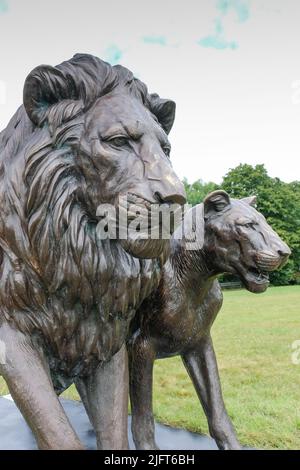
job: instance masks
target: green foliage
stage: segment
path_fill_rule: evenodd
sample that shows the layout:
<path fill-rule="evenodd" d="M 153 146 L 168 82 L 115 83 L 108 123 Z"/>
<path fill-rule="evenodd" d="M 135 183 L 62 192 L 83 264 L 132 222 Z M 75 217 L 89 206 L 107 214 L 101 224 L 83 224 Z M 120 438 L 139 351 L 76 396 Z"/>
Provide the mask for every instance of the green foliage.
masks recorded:
<path fill-rule="evenodd" d="M 283 285 L 296 283 L 300 283 L 300 182 L 285 183 L 278 178 L 271 178 L 262 164 L 254 166 L 246 164 L 242 164 L 232 169 L 224 176 L 221 188 L 227 191 L 233 198 L 240 198 L 253 195 L 257 195 L 257 209 L 264 214 L 268 222 L 272 227 L 290 247 L 292 251 L 292 255 L 288 263 L 280 270 L 272 273 L 270 277 L 272 284 L 277 285 Z M 216 184 L 211 182 L 207 183 L 199 180 L 190 185 L 186 180 L 184 182 L 187 194 L 188 202 L 194 205 L 202 201 L 208 193 L 218 188 Z"/>
<path fill-rule="evenodd" d="M 225 176 L 222 183 L 222 188 L 228 192 L 232 197 L 237 198 L 246 197 L 251 195 L 255 195 L 259 196 L 260 190 L 269 183 L 269 178 L 266 170 L 263 165 L 257 165 L 253 167 L 247 164 L 241 164 L 235 168 L 230 170 Z"/>
<path fill-rule="evenodd" d="M 198 204 L 201 203 L 207 194 L 217 189 L 218 187 L 215 183 L 211 182 L 206 183 L 204 182 L 200 179 L 191 184 L 190 185 L 186 179 L 185 178 L 183 182 L 184 184 L 187 196 L 187 202 L 193 206 Z"/>

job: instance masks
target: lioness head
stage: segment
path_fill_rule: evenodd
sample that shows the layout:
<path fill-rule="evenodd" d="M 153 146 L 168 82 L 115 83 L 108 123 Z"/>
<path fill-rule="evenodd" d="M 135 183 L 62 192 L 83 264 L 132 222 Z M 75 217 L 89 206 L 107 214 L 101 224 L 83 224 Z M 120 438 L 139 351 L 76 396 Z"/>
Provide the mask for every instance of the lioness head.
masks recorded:
<path fill-rule="evenodd" d="M 149 211 L 150 204 L 173 203 L 184 204 L 185 198 L 184 187 L 173 171 L 170 161 L 170 146 L 168 134 L 173 124 L 175 115 L 175 102 L 161 99 L 157 94 L 149 94 L 145 85 L 134 77 L 130 71 L 120 66 L 113 67 L 97 58 L 89 55 L 80 54 L 56 67 L 42 66 L 35 68 L 26 79 L 24 90 L 24 106 L 31 121 L 39 128 L 50 133 L 53 149 L 60 151 L 69 148 L 65 156 L 66 165 L 71 176 L 77 179 L 76 203 L 80 203 L 92 221 L 97 221 L 97 210 L 100 204 L 117 205 L 120 197 L 125 195 L 129 205 L 133 204 Z M 129 239 L 123 242 L 124 248 L 133 255 L 144 258 L 156 258 L 162 253 L 169 242 L 165 240 L 142 240 Z"/>
<path fill-rule="evenodd" d="M 231 199 L 225 191 L 218 190 L 208 195 L 204 201 L 205 233 L 204 247 L 208 254 L 212 264 L 219 273 L 224 272 L 238 275 L 245 286 L 250 291 L 256 293 L 264 292 L 269 284 L 268 273 L 283 266 L 291 253 L 288 247 L 266 221 L 265 217 L 254 208 L 255 197 L 246 198 L 239 200 Z"/>

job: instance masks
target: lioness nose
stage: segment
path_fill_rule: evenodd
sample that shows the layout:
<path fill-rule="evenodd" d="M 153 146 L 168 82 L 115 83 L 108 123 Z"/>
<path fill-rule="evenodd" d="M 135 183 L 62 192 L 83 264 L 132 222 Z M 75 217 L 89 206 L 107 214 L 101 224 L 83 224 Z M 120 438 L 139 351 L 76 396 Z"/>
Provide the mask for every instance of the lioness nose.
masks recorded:
<path fill-rule="evenodd" d="M 282 262 L 286 262 L 290 255 L 291 255 L 291 250 L 287 247 L 289 246 L 286 246 L 278 250 L 278 254 L 282 260 Z"/>

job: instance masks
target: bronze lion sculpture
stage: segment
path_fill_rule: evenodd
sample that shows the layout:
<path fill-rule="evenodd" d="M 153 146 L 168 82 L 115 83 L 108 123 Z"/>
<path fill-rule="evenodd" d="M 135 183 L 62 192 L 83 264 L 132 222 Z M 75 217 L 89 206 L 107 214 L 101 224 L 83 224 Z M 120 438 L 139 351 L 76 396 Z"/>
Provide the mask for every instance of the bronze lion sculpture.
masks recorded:
<path fill-rule="evenodd" d="M 96 432 L 98 448 L 127 448 L 127 400 L 128 394 L 125 341 L 130 323 L 139 304 L 158 284 L 161 264 L 168 254 L 170 240 L 100 239 L 97 235 L 97 207 L 103 203 L 115 205 L 120 195 L 126 195 L 130 201 L 149 211 L 149 204 L 174 203 L 182 205 L 185 201 L 184 188 L 172 169 L 169 158 L 170 146 L 167 136 L 174 122 L 175 104 L 147 91 L 147 87 L 122 66 L 112 66 L 91 55 L 77 54 L 71 59 L 55 67 L 43 65 L 33 70 L 27 78 L 24 87 L 24 102 L 0 136 L 0 335 L 2 355 L 0 373 L 6 381 L 12 396 L 35 435 L 40 449 L 78 449 L 82 446 L 56 396 L 75 381 Z M 109 395 L 109 402 L 101 403 Z"/>
<path fill-rule="evenodd" d="M 177 228 L 172 237 L 171 255 L 163 268 L 161 280 L 158 288 L 143 303 L 137 315 L 134 319 L 132 328 L 134 332 L 128 344 L 130 371 L 130 394 L 132 410 L 132 428 L 134 441 L 138 449 L 156 449 L 152 405 L 152 386 L 153 364 L 156 359 L 180 355 L 194 386 L 207 418 L 210 432 L 220 449 L 240 449 L 232 423 L 226 411 L 222 395 L 217 364 L 210 332 L 213 323 L 222 305 L 222 295 L 219 283 L 216 278 L 222 273 L 231 273 L 237 275 L 248 290 L 254 293 L 264 292 L 269 285 L 268 273 L 282 266 L 290 255 L 289 248 L 270 227 L 263 216 L 252 206 L 256 198 L 249 198 L 238 200 L 230 199 L 226 192 L 219 190 L 208 195 L 203 203 L 191 209 L 185 216 L 182 227 Z M 194 235 L 196 240 L 191 244 Z"/>

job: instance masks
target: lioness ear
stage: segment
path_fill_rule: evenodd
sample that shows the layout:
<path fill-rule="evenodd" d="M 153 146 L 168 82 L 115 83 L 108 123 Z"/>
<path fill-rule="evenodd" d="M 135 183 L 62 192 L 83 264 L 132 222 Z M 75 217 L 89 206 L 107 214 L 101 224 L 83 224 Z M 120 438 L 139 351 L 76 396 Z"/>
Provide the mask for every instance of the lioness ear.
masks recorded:
<path fill-rule="evenodd" d="M 250 205 L 251 206 L 256 207 L 257 199 L 257 197 L 255 196 L 249 196 L 251 197 L 242 198 L 241 201 L 246 203 Z"/>
<path fill-rule="evenodd" d="M 150 94 L 150 108 L 152 112 L 157 118 L 159 122 L 167 134 L 171 131 L 175 118 L 176 107 L 176 103 L 170 100 L 160 98 L 157 94 Z"/>
<path fill-rule="evenodd" d="M 204 215 L 207 217 L 209 214 L 222 212 L 222 211 L 230 206 L 230 198 L 226 191 L 221 190 L 217 190 L 207 195 L 203 202 L 204 206 Z"/>

